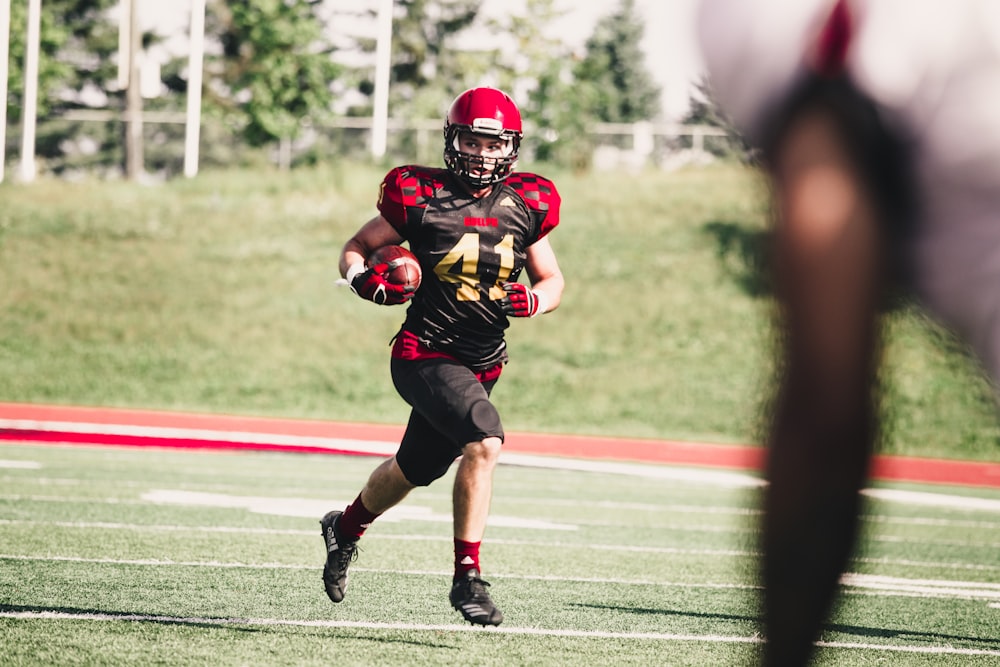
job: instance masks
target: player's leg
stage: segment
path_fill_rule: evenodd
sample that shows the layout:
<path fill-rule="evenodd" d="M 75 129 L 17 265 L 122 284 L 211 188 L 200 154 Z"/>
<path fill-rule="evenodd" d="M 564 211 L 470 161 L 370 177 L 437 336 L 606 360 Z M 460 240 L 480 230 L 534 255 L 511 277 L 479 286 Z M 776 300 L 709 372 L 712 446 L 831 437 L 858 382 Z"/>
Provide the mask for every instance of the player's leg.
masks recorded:
<path fill-rule="evenodd" d="M 820 102 L 806 105 L 791 116 L 771 154 L 775 199 L 775 287 L 781 308 L 783 367 L 770 436 L 763 532 L 765 601 L 766 665 L 805 665 L 834 599 L 840 575 L 852 551 L 856 534 L 859 497 L 875 435 L 874 379 L 879 354 L 878 309 L 885 282 L 885 237 L 871 184 L 857 167 L 851 124 Z"/>
<path fill-rule="evenodd" d="M 370 475 L 364 487 L 355 500 L 343 511 L 330 511 L 321 520 L 321 529 L 327 551 L 327 556 L 323 576 L 326 591 L 333 603 L 344 600 L 348 579 L 348 567 L 357 554 L 357 542 L 374 520 L 383 513 L 403 500 L 414 487 L 402 473 L 394 456 L 381 463 Z"/>
<path fill-rule="evenodd" d="M 369 514 L 373 515 L 368 521 L 359 521 L 356 528 L 362 531 L 357 533 L 357 538 L 361 535 L 369 522 L 403 500 L 415 486 L 406 477 L 400 468 L 395 455 L 382 463 L 372 472 L 361 492 L 358 499 L 362 508 Z"/>
<path fill-rule="evenodd" d="M 499 437 L 489 437 L 480 441 L 469 443 L 463 449 L 454 484 L 453 494 L 454 516 L 454 536 L 458 539 L 470 542 L 480 542 L 484 536 L 492 493 L 492 484 L 493 472 L 499 457 L 502 441 Z"/>
<path fill-rule="evenodd" d="M 429 483 L 443 474 L 458 455 L 462 455 L 453 488 L 455 567 L 450 600 L 469 622 L 495 626 L 502 621 L 502 613 L 496 608 L 486 590 L 489 584 L 481 579 L 480 550 L 488 515 L 492 488 L 492 476 L 503 440 L 503 431 L 499 416 L 488 397 L 496 380 L 483 381 L 465 366 L 449 360 L 431 360 L 412 362 L 394 360 L 393 375 L 398 390 L 429 426 L 422 434 L 423 442 L 399 451 L 398 457 L 403 471 L 415 484 Z M 427 452 L 439 452 L 429 458 Z"/>

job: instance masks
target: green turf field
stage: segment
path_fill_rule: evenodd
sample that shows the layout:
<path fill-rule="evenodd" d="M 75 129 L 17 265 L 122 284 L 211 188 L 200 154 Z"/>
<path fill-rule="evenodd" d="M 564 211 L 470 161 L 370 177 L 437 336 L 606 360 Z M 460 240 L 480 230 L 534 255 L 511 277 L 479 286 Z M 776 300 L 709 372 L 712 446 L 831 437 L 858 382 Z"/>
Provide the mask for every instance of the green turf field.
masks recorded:
<path fill-rule="evenodd" d="M 498 469 L 492 513 L 483 554 L 484 575 L 507 619 L 497 630 L 464 626 L 447 601 L 451 565 L 450 476 L 421 490 L 370 528 L 354 567 L 347 599 L 336 607 L 325 597 L 320 577 L 324 554 L 317 518 L 351 500 L 378 459 L 342 456 L 7 444 L 0 446 L 0 651 L 3 665 L 730 665 L 750 663 L 759 650 L 756 574 L 757 479 L 726 473 L 687 479 L 675 468 L 636 465 L 634 475 L 501 465 Z M 843 603 L 824 633 L 820 665 L 1000 665 L 1000 491 L 909 486 L 881 486 L 869 495 L 863 542 L 843 589 Z"/>
<path fill-rule="evenodd" d="M 0 189 L 0 401 L 90 405 L 405 424 L 408 410 L 392 388 L 388 373 L 388 343 L 404 318 L 401 308 L 376 307 L 335 286 L 339 250 L 352 233 L 375 213 L 375 199 L 386 167 L 337 162 L 318 168 L 281 173 L 231 170 L 150 186 L 118 182 L 4 184 Z M 693 440 L 746 444 L 759 443 L 771 384 L 772 303 L 766 281 L 767 202 L 759 176 L 744 166 L 722 163 L 670 172 L 562 172 L 524 163 L 555 180 L 563 197 L 561 224 L 550 236 L 568 282 L 562 306 L 549 316 L 513 323 L 509 335 L 510 362 L 495 392 L 507 430 Z M 900 307 L 889 314 L 885 454 L 1000 461 L 1000 432 L 991 391 L 959 344 L 912 309 Z"/>

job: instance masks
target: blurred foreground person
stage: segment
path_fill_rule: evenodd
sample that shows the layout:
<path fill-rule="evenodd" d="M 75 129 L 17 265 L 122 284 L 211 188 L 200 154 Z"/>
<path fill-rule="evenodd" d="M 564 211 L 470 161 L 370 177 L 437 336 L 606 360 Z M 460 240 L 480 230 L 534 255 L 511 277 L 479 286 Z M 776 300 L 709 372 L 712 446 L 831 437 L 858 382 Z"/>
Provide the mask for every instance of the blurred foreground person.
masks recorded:
<path fill-rule="evenodd" d="M 698 27 L 712 91 L 722 108 L 762 152 L 773 190 L 775 288 L 781 312 L 782 377 L 772 415 L 763 528 L 765 664 L 802 665 L 809 661 L 855 543 L 862 488 L 878 430 L 876 373 L 880 360 L 879 306 L 890 284 L 905 284 L 938 318 L 969 341 L 994 379 L 1000 378 L 1000 2 L 966 0 L 702 0 Z"/>
<path fill-rule="evenodd" d="M 413 408 L 397 453 L 376 468 L 355 500 L 343 511 L 331 511 L 320 521 L 327 554 L 323 575 L 326 593 L 335 604 L 343 601 L 348 581 L 348 566 L 357 554 L 357 541 L 377 517 L 403 500 L 414 487 L 428 485 L 445 474 L 459 456 L 453 491 L 454 539 L 454 575 L 449 598 L 452 606 L 474 625 L 499 625 L 504 617 L 485 589 L 489 584 L 481 578 L 480 551 L 491 500 L 492 477 L 504 437 L 500 416 L 489 396 L 508 358 L 505 334 L 512 318 L 531 318 L 558 307 L 565 282 L 547 235 L 559 224 L 560 198 L 553 182 L 535 174 L 515 171 L 522 131 L 521 114 L 511 97 L 494 88 L 473 88 L 454 99 L 445 121 L 444 169 L 412 165 L 393 168 L 382 181 L 377 206 L 379 214 L 364 224 L 344 246 L 339 261 L 340 273 L 358 296 L 385 305 L 409 303 L 404 322 L 391 348 L 391 376 L 397 392 Z M 424 279 L 415 293 L 386 281 L 379 264 L 366 269 L 366 259 L 378 248 L 405 242 L 420 262 Z M 516 281 L 524 269 L 532 286 Z"/>

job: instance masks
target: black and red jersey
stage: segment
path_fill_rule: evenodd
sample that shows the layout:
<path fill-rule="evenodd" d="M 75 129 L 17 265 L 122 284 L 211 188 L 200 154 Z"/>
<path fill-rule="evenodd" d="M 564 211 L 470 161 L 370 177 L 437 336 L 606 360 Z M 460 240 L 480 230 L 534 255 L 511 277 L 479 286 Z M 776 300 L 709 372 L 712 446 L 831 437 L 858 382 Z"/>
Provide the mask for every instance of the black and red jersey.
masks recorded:
<path fill-rule="evenodd" d="M 476 371 L 494 366 L 507 360 L 504 333 L 510 322 L 498 303 L 504 295 L 502 283 L 517 280 L 524 266 L 527 248 L 550 232 L 559 222 L 560 197 L 552 181 L 532 173 L 516 172 L 494 187 L 488 196 L 476 199 L 463 188 L 446 169 L 410 165 L 391 169 L 381 184 L 377 209 L 408 243 L 423 269 L 423 282 L 410 303 L 402 329 L 431 350 L 452 356 Z"/>

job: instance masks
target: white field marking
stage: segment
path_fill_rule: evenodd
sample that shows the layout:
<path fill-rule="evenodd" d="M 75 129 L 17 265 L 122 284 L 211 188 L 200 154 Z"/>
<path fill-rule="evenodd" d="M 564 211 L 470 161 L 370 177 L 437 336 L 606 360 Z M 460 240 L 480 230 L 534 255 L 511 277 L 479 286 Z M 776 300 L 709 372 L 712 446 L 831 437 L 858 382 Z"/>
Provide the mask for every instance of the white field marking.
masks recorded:
<path fill-rule="evenodd" d="M 899 503 L 912 506 L 917 505 L 933 507 L 992 512 L 1000 512 L 1000 499 L 989 499 L 937 493 L 881 489 L 864 489 L 863 494 L 882 501 Z M 682 513 L 713 513 L 756 516 L 762 514 L 761 510 L 752 508 L 687 505 L 680 504 L 662 505 L 635 503 L 620 503 L 613 501 L 599 501 L 591 505 L 608 508 L 659 511 L 668 511 Z M 504 502 L 574 506 L 580 506 L 581 502 L 568 499 L 526 498 L 497 498 Z M 53 480 L 49 483 L 79 483 L 73 479 Z M 126 482 L 121 483 L 130 486 L 143 486 L 143 482 Z M 1000 527 L 1000 523 L 989 523 L 994 527 Z M 640 470 L 644 466 L 635 466 Z"/>
<path fill-rule="evenodd" d="M 845 573 L 841 578 L 841 584 L 846 587 L 910 593 L 920 597 L 972 599 L 986 599 L 1000 601 L 1000 583 L 923 579 L 909 579 L 879 575 L 873 575 L 857 573 Z"/>
<path fill-rule="evenodd" d="M 988 606 L 991 608 L 993 608 L 1000 609 L 1000 603 L 992 603 Z"/>
<path fill-rule="evenodd" d="M 762 590 L 761 586 L 737 583 L 714 583 L 676 582 L 660 580 L 642 580 L 600 577 L 569 577 L 553 575 L 533 575 L 490 573 L 490 578 L 536 581 L 603 584 L 608 583 L 613 584 L 675 588 L 741 590 Z"/>
<path fill-rule="evenodd" d="M 156 480 L 103 480 L 97 483 L 94 479 L 76 478 L 38 478 L 22 476 L 18 477 L 4 476 L 0 475 L 0 488 L 7 488 L 7 484 L 16 484 L 38 486 L 67 487 L 74 486 L 88 488 L 93 488 L 99 486 L 112 486 L 118 489 L 148 489 L 152 483 L 161 483 Z M 178 482 L 184 491 L 186 487 L 194 487 L 199 492 L 211 492 L 242 491 L 255 485 L 256 481 L 251 480 L 234 483 L 214 483 L 205 481 L 183 482 Z M 0 493 L 0 499 L 8 497 Z"/>
<path fill-rule="evenodd" d="M 242 496 L 174 490 L 155 490 L 142 495 L 143 499 L 155 503 L 237 508 L 243 508 L 256 513 L 284 516 L 307 517 L 321 516 L 331 507 L 347 506 L 345 501 L 319 501 L 300 499 Z M 404 504 L 388 510 L 380 519 L 391 521 L 426 521 L 442 523 L 451 523 L 452 513 L 436 513 L 426 507 Z M 511 527 L 529 529 L 575 531 L 579 525 L 498 515 L 490 515 L 489 524 L 495 527 Z M 717 512 L 727 514 L 732 510 L 743 511 L 738 508 L 709 508 L 694 506 L 672 506 L 672 509 L 713 513 Z"/>
<path fill-rule="evenodd" d="M 884 523 L 906 525 L 951 527 L 975 529 L 1000 529 L 1000 522 L 980 521 L 923 517 L 895 517 L 891 516 L 866 514 L 862 518 L 866 521 L 877 523 Z"/>
<path fill-rule="evenodd" d="M 318 531 L 307 531 L 299 529 L 279 529 L 248 527 L 220 526 L 196 526 L 174 525 L 134 524 L 111 522 L 81 522 L 47 521 L 0 519 L 0 525 L 46 525 L 61 528 L 76 529 L 125 530 L 132 531 L 208 533 L 270 535 L 310 536 L 319 534 Z"/>
<path fill-rule="evenodd" d="M 693 506 L 667 505 L 663 506 L 602 501 L 596 503 L 580 502 L 558 499 L 538 499 L 536 503 L 565 506 L 596 506 L 602 509 L 613 509 L 623 508 L 676 513 L 742 516 L 758 516 L 760 511 L 729 507 Z M 914 517 L 896 517 L 868 514 L 863 517 L 864 521 L 875 523 L 966 528 L 981 530 L 1000 530 L 1000 522 L 972 521 Z M 144 505 L 146 501 L 122 498 L 93 498 L 16 494 L 0 494 L 0 500 L 11 501 L 28 501 L 79 504 L 95 503 L 129 505 Z M 871 535 L 868 540 L 888 542 L 925 544 L 945 546 L 964 546 L 990 548 L 998 546 L 994 543 L 980 542 L 924 540 Z M 682 530 L 708 532 L 754 532 L 756 528 L 721 527 L 715 528 L 705 527 L 663 526 L 663 530 Z M 328 506 L 344 504 L 339 501 L 323 501 L 323 505 L 317 504 L 311 517 L 324 514 Z M 620 522 L 579 521 L 577 525 L 595 526 L 606 525 L 620 526 Z M 307 516 L 304 509 L 297 509 L 290 515 L 301 517 Z M 276 500 L 267 505 L 273 509 L 282 506 L 282 501 Z M 302 501 L 310 504 L 315 501 Z"/>
<path fill-rule="evenodd" d="M 5 611 L 0 613 L 0 617 L 28 620 L 58 620 L 110 622 L 116 621 L 191 624 L 222 626 L 298 627 L 430 632 L 493 633 L 507 635 L 664 641 L 673 642 L 723 643 L 736 644 L 763 644 L 763 639 L 758 635 L 741 636 L 735 635 L 711 635 L 640 632 L 617 632 L 593 630 L 556 629 L 508 626 L 475 627 L 465 624 L 429 624 L 261 618 L 180 617 L 159 615 L 89 613 Z M 836 642 L 822 641 L 816 643 L 817 647 L 933 655 L 951 655 L 1000 657 L 1000 651 L 946 646 L 915 646 L 888 644 Z"/>
<path fill-rule="evenodd" d="M 946 563 L 927 561 L 916 561 L 904 559 L 877 558 L 867 557 L 858 557 L 853 559 L 857 562 L 870 564 L 913 567 L 944 568 L 972 570 L 975 571 L 1000 571 L 1000 565 L 993 565 L 969 563 Z"/>
<path fill-rule="evenodd" d="M 126 565 L 162 567 L 166 566 L 219 568 L 228 569 L 266 569 L 289 570 L 307 570 L 316 569 L 316 566 L 310 566 L 295 564 L 271 563 L 253 564 L 234 562 L 210 561 L 177 561 L 169 559 L 126 559 L 92 558 L 65 556 L 40 556 L 0 554 L 0 560 L 47 562 L 59 562 Z M 363 567 L 357 570 L 363 572 Z"/>
<path fill-rule="evenodd" d="M 322 516 L 332 507 L 346 506 L 349 501 L 336 501 L 246 496 L 173 490 L 153 490 L 142 495 L 142 499 L 152 503 L 232 508 L 241 508 L 255 513 L 272 515 L 311 518 Z M 379 521 L 419 521 L 451 524 L 453 520 L 452 514 L 434 512 L 430 507 L 408 504 L 401 504 L 389 510 L 379 517 Z M 490 526 L 553 531 L 576 531 L 578 527 L 572 524 L 550 522 L 531 518 L 491 515 L 489 519 Z"/>
<path fill-rule="evenodd" d="M 0 519 L 0 525 L 41 525 L 72 529 L 97 529 L 166 532 L 190 532 L 236 534 L 313 536 L 317 531 L 297 529 L 275 529 L 250 527 L 149 524 L 139 524 L 112 522 L 55 521 L 15 519 Z M 547 544 L 536 541 L 527 541 L 496 539 L 487 539 L 487 543 L 531 546 L 569 548 L 595 548 L 628 550 L 633 547 L 618 545 L 597 546 L 590 544 L 573 545 L 566 543 Z M 388 539 L 400 541 L 432 541 L 451 542 L 453 538 L 444 536 L 402 535 L 392 535 L 369 533 L 365 539 Z M 698 526 L 657 526 L 656 530 L 679 532 L 743 533 L 748 531 L 719 528 L 715 529 Z"/>
<path fill-rule="evenodd" d="M 93 484 L 93 480 L 87 480 L 80 478 L 33 477 L 19 476 L 0 476 L 0 481 L 7 483 L 22 483 L 29 482 L 35 485 L 44 486 L 77 486 L 87 484 Z M 131 487 L 138 486 L 139 482 L 132 482 L 127 480 L 115 481 L 116 486 Z"/>
<path fill-rule="evenodd" d="M 177 617 L 157 615 L 48 612 L 30 612 L 10 611 L 0 613 L 0 617 L 36 620 L 80 620 L 103 621 L 145 621 L 163 623 L 203 624 L 219 626 L 237 625 L 242 626 L 282 626 L 328 628 L 346 628 L 395 631 L 458 632 L 487 632 L 500 634 L 564 637 L 654 640 L 723 643 L 762 643 L 758 636 L 702 635 L 684 634 L 632 632 L 618 632 L 527 627 L 521 628 L 508 626 L 476 627 L 466 624 L 427 624 L 318 620 Z"/>
<path fill-rule="evenodd" d="M 196 526 L 130 524 L 107 522 L 46 522 L 30 520 L 14 520 L 0 519 L 0 525 L 47 525 L 66 528 L 178 532 L 264 534 L 313 536 L 319 532 L 290 529 L 276 529 Z M 719 549 L 687 549 L 671 547 L 650 547 L 616 544 L 600 544 L 586 543 L 578 544 L 563 542 L 542 542 L 522 540 L 487 539 L 487 544 L 510 546 L 526 546 L 542 548 L 577 549 L 607 551 L 626 553 L 639 553 L 733 557 L 758 557 L 758 553 L 751 551 Z M 452 537 L 442 536 L 369 534 L 364 539 L 372 539 L 400 541 L 452 542 Z"/>
<path fill-rule="evenodd" d="M 0 483 L 24 483 L 29 482 L 34 485 L 45 486 L 86 486 L 91 487 L 95 485 L 95 480 L 80 477 L 64 478 L 48 477 L 0 476 Z M 117 479 L 112 481 L 103 482 L 107 484 L 111 484 L 119 488 L 148 488 L 150 481 Z M 226 489 L 243 489 L 253 482 L 235 483 L 196 483 L 199 488 Z"/>
<path fill-rule="evenodd" d="M 498 502 L 518 504 L 526 504 L 534 506 L 594 507 L 599 509 L 665 512 L 691 514 L 719 514 L 743 516 L 756 516 L 763 513 L 759 510 L 736 506 L 713 506 L 670 504 L 658 504 L 625 502 L 602 500 L 602 501 L 536 497 L 529 498 L 521 497 L 505 497 L 500 494 L 496 494 L 493 502 Z"/>
<path fill-rule="evenodd" d="M 240 442 L 250 444 L 276 444 L 291 447 L 313 447 L 389 456 L 395 453 L 399 443 L 392 442 L 255 433 L 249 432 L 138 426 L 0 419 L 0 428 L 170 438 L 184 438 L 225 442 Z M 637 464 L 506 453 L 501 453 L 500 462 L 507 465 L 618 474 L 647 478 L 715 485 L 730 488 L 765 487 L 766 481 L 757 476 L 721 471 L 653 464 Z M 1000 499 L 984 499 L 933 493 L 868 488 L 861 493 L 880 500 L 916 504 L 1000 512 Z"/>
<path fill-rule="evenodd" d="M 294 564 L 251 564 L 232 562 L 204 561 L 179 561 L 144 559 L 122 559 L 46 556 L 32 556 L 0 554 L 0 560 L 40 562 L 61 562 L 162 567 L 198 567 L 232 569 L 271 569 L 312 571 L 321 568 L 321 564 L 306 565 Z M 490 572 L 489 577 L 493 579 L 595 584 L 615 584 L 675 588 L 760 590 L 758 586 L 744 584 L 676 582 L 657 580 L 630 579 L 601 577 L 572 577 L 552 575 L 531 575 L 498 573 Z M 386 574 L 397 576 L 414 576 L 449 577 L 453 575 L 453 570 L 413 570 L 368 568 L 361 566 L 352 566 L 350 572 Z"/>
<path fill-rule="evenodd" d="M 76 505 L 97 503 L 115 505 L 147 505 L 150 503 L 137 499 L 109 498 L 72 497 L 60 496 L 50 496 L 31 494 L 0 494 L 0 500 L 9 501 L 22 501 L 45 502 L 62 503 Z"/>
<path fill-rule="evenodd" d="M 992 499 L 913 491 L 886 489 L 873 489 L 869 488 L 862 491 L 864 495 L 878 500 L 901 503 L 909 505 L 918 505 L 995 512 L 1000 513 L 1000 499 Z"/>
<path fill-rule="evenodd" d="M 866 515 L 863 519 L 870 522 L 986 529 L 1000 529 L 1000 523 L 991 522 L 905 517 L 891 517 L 876 515 Z M 142 505 L 147 503 L 141 500 L 108 498 L 69 498 L 57 496 L 14 494 L 0 494 L 0 500 L 47 502 L 76 504 L 95 503 L 118 505 Z M 866 539 L 876 542 L 981 548 L 1000 548 L 1000 544 L 988 542 L 934 540 L 924 540 L 889 536 L 871 535 Z M 756 513 L 728 507 L 682 506 L 668 506 L 642 505 L 642 509 L 659 509 L 672 512 L 734 515 Z M 683 532 L 754 533 L 757 528 L 720 527 L 669 525 L 658 526 L 657 530 Z M 306 517 L 306 510 L 290 512 L 269 511 L 282 506 L 282 500 L 268 503 L 269 513 Z M 340 501 L 324 501 L 322 505 L 317 504 L 309 518 L 325 513 L 327 506 L 337 506 Z M 620 522 L 603 522 L 581 521 L 576 526 L 611 525 L 619 526 Z M 616 503 L 603 501 L 596 504 L 605 508 L 614 507 Z M 548 502 L 554 504 L 574 505 L 569 500 L 564 503 Z M 635 504 L 625 503 L 631 507 L 635 509 Z M 398 536 L 393 539 L 408 539 Z M 907 566 L 913 562 L 905 562 Z M 388 520 L 392 520 L 391 513 Z M 520 527 L 515 525 L 506 527 Z"/>
<path fill-rule="evenodd" d="M 225 526 L 200 526 L 157 524 L 135 524 L 115 522 L 83 522 L 0 519 L 0 525 L 42 525 L 73 529 L 129 530 L 135 531 L 272 535 L 311 536 L 316 532 L 298 529 L 279 529 Z M 605 545 L 554 543 L 497 539 L 489 539 L 488 543 L 499 545 L 536 546 L 544 548 L 592 548 L 606 550 L 655 552 L 656 548 L 624 545 Z M 1000 548 L 1000 544 L 985 543 L 915 540 L 900 538 L 875 538 L 868 539 L 897 543 L 988 548 Z M 675 532 L 708 532 L 722 534 L 751 532 L 747 530 L 696 526 L 672 526 L 655 526 L 656 530 Z M 388 535 L 375 533 L 367 535 L 366 539 L 406 541 L 432 541 L 449 542 L 451 538 L 438 536 L 406 535 Z M 759 556 L 757 552 L 734 552 L 730 555 Z M 677 553 L 676 548 L 663 553 Z"/>
<path fill-rule="evenodd" d="M 941 655 L 986 656 L 1000 657 L 1000 651 L 984 649 L 969 649 L 946 646 L 917 646 L 870 644 L 841 642 L 819 641 L 814 644 L 820 648 L 841 649 L 852 649 L 916 654 Z"/>
<path fill-rule="evenodd" d="M 194 439 L 212 442 L 237 442 L 249 444 L 272 444 L 290 447 L 308 447 L 392 456 L 398 448 L 398 443 L 393 442 L 231 431 L 67 422 L 0 419 L 0 428 L 95 434 L 119 435 L 179 439 Z M 762 482 L 757 478 L 743 474 L 696 469 L 667 467 L 663 466 L 580 460 L 555 457 L 501 453 L 499 463 L 506 465 L 610 473 L 676 481 L 709 484 L 737 488 L 759 486 Z"/>
<path fill-rule="evenodd" d="M 969 600 L 995 599 L 1000 596 L 995 584 L 967 581 L 954 581 L 934 583 L 935 580 L 909 579 L 845 573 L 842 585 L 844 594 L 886 597 L 908 597 Z M 311 571 L 317 569 L 318 565 L 274 563 L 253 564 L 249 563 L 213 561 L 175 561 L 167 559 L 121 559 L 54 556 L 35 556 L 0 554 L 0 560 L 43 562 L 61 562 L 164 567 L 195 567 L 236 569 Z M 705 582 L 680 582 L 651 579 L 632 579 L 601 577 L 571 577 L 555 575 L 532 575 L 496 572 L 489 575 L 490 579 L 595 584 L 612 584 L 630 586 L 644 586 L 679 589 L 761 590 L 761 586 L 741 583 Z M 352 572 L 387 574 L 398 576 L 419 576 L 448 577 L 453 573 L 449 570 L 378 569 L 354 566 Z"/>
<path fill-rule="evenodd" d="M 0 468 L 11 469 L 40 469 L 42 466 L 40 462 L 35 461 L 13 460 L 4 460 L 0 459 Z"/>
<path fill-rule="evenodd" d="M 501 452 L 500 463 L 517 466 L 627 475 L 637 477 L 692 483 L 707 484 L 729 488 L 761 487 L 764 482 L 758 477 L 744 474 L 696 468 L 679 467 L 654 464 L 637 464 L 532 455 L 521 455 Z"/>
<path fill-rule="evenodd" d="M 760 556 L 760 552 L 743 550 L 725 549 L 687 549 L 671 547 L 648 547 L 628 545 L 609 545 L 589 544 L 587 545 L 578 545 L 585 548 L 606 551 L 612 551 L 630 553 L 644 553 L 678 555 L 689 555 L 735 557 L 746 557 L 751 558 Z M 577 545 L 566 544 L 562 548 L 570 548 Z"/>
<path fill-rule="evenodd" d="M 967 540 L 938 540 L 934 539 L 928 540 L 917 539 L 894 536 L 890 536 L 873 535 L 866 537 L 867 540 L 887 543 L 902 544 L 918 544 L 936 546 L 1000 549 L 1000 542 L 979 542 Z"/>
<path fill-rule="evenodd" d="M 622 503 L 614 501 L 594 501 L 553 498 L 512 498 L 494 497 L 495 502 L 572 507 L 594 507 L 599 509 L 616 510 L 622 509 L 637 511 L 666 512 L 681 514 L 707 514 L 756 517 L 762 514 L 761 510 L 729 506 L 663 505 L 636 503 Z M 864 514 L 861 519 L 866 522 L 907 525 L 935 526 L 993 530 L 1000 530 L 1000 522 L 978 520 L 948 519 L 925 517 L 899 517 L 875 514 Z M 0 500 L 32 500 L 75 503 L 96 501 L 92 498 L 78 498 L 17 494 L 0 494 Z M 71 485 L 92 484 L 87 480 L 69 478 L 38 478 L 30 481 L 53 485 Z M 128 480 L 114 483 L 120 487 L 144 487 L 148 483 Z M 141 504 L 141 502 L 127 499 L 96 499 L 101 502 L 128 504 Z M 25 482 L 23 477 L 13 478 L 0 476 L 0 482 Z M 222 485 L 208 485 L 208 488 L 245 488 L 240 485 L 226 484 Z M 446 498 L 439 494 L 422 494 L 425 499 Z M 605 525 L 595 522 L 591 525 Z"/>
<path fill-rule="evenodd" d="M 0 419 L 0 428 L 28 430 L 182 439 L 194 439 L 212 442 L 238 442 L 250 444 L 274 444 L 289 447 L 308 447 L 392 456 L 398 448 L 397 442 L 255 433 L 251 432 L 85 423 L 33 420 Z M 580 460 L 567 458 L 501 453 L 500 464 L 533 467 L 566 469 L 628 475 L 685 482 L 703 483 L 736 488 L 762 485 L 761 479 L 748 475 L 699 469 L 677 468 L 663 466 Z"/>
<path fill-rule="evenodd" d="M 759 551 L 730 549 L 688 549 L 672 547 L 650 547 L 615 544 L 584 544 L 553 541 L 545 542 L 496 538 L 487 541 L 494 545 L 548 548 L 594 550 L 627 553 L 643 553 L 684 556 L 703 556 L 745 558 L 758 558 L 762 555 Z M 855 562 L 892 566 L 918 567 L 982 571 L 1000 571 L 1000 566 L 969 563 L 925 561 L 886 558 L 855 558 Z M 259 534 L 315 535 L 314 531 L 277 530 L 265 529 L 244 529 L 204 527 L 163 527 L 128 524 L 104 524 L 95 528 L 117 528 L 137 530 L 170 530 L 196 532 L 217 532 L 228 533 L 251 532 Z M 376 534 L 367 534 L 365 540 L 429 542 L 450 542 L 452 538 L 443 536 Z M 15 523 L 12 519 L 0 523 Z"/>
<path fill-rule="evenodd" d="M 187 437 L 212 441 L 231 441 L 261 444 L 276 444 L 293 446 L 313 446 L 337 450 L 390 455 L 395 452 L 396 443 L 359 440 L 204 430 L 149 427 L 111 426 L 62 422 L 37 422 L 29 420 L 0 420 L 0 427 L 52 430 L 68 430 L 76 432 L 139 435 L 162 437 Z M 733 488 L 752 488 L 764 486 L 766 481 L 751 475 L 710 470 L 649 464 L 636 464 L 502 453 L 499 461 L 509 465 L 629 475 L 639 477 L 708 484 Z M 1000 499 L 989 499 L 925 492 L 869 488 L 862 491 L 864 495 L 880 500 L 900 503 L 1000 512 Z M 3 463 L 22 463 L 0 461 L 0 468 L 5 467 Z"/>

